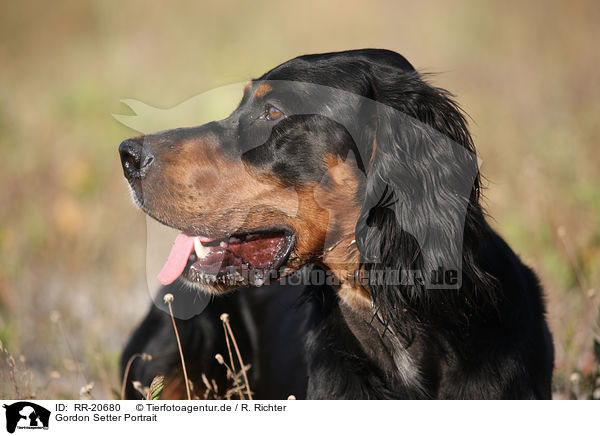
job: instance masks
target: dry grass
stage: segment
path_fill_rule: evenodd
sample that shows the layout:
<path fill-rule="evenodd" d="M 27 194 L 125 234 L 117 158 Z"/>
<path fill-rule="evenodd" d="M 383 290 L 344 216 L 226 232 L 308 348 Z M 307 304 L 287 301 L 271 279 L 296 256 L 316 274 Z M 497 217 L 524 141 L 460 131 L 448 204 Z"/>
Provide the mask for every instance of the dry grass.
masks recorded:
<path fill-rule="evenodd" d="M 174 298 L 173 294 L 168 293 L 164 295 L 164 301 L 168 306 L 171 319 L 174 331 L 180 357 L 184 380 L 186 388 L 187 399 L 191 400 L 190 386 L 190 382 L 187 374 L 187 370 L 182 347 L 178 331 L 173 313 L 172 302 Z"/>
<path fill-rule="evenodd" d="M 600 63 L 597 45 L 600 10 L 595 1 L 543 1 L 371 2 L 367 4 L 349 1 L 279 3 L 267 2 L 241 2 L 235 7 L 217 1 L 161 3 L 69 0 L 50 4 L 28 1 L 2 3 L 0 10 L 0 202 L 0 337 L 4 347 L 0 367 L 0 396 L 44 398 L 78 398 L 83 387 L 82 395 L 97 398 L 119 398 L 118 356 L 125 340 L 150 303 L 145 277 L 145 228 L 143 216 L 132 208 L 122 176 L 116 148 L 121 139 L 136 134 L 115 121 L 110 114 L 128 111 L 118 102 L 124 98 L 136 98 L 158 107 L 170 107 L 209 89 L 256 76 L 269 67 L 298 54 L 361 47 L 385 47 L 404 53 L 420 70 L 441 71 L 434 82 L 453 91 L 473 120 L 471 126 L 487 178 L 486 203 L 493 224 L 515 249 L 540 275 L 548 300 L 548 315 L 556 346 L 555 396 L 587 398 L 597 391 L 598 362 L 594 354 L 594 338 L 598 339 L 598 298 L 600 279 L 600 155 L 597 150 L 600 133 L 600 84 L 595 66 Z M 60 324 L 52 320 L 50 314 L 59 314 Z"/>
<path fill-rule="evenodd" d="M 204 385 L 204 393 L 201 399 L 219 399 L 230 400 L 235 397 L 242 400 L 246 399 L 253 400 L 247 374 L 251 367 L 250 365 L 245 365 L 240 352 L 232 329 L 229 323 L 229 315 L 225 313 L 220 316 L 223 324 L 230 361 L 229 366 L 220 354 L 215 355 L 216 361 L 226 369 L 226 378 L 233 387 L 226 390 L 224 395 L 219 394 L 220 390 L 214 379 L 208 380 L 205 374 L 202 374 L 202 381 Z M 181 361 L 183 379 L 186 386 L 187 400 L 200 399 L 199 395 L 192 395 L 194 388 L 192 381 L 188 378 L 184 355 L 180 340 L 178 331 L 173 313 L 172 304 L 174 298 L 172 294 L 165 294 L 164 299 L 169 308 L 171 320 L 173 324 L 175 337 L 177 343 Z M 164 388 L 168 383 L 163 375 L 157 375 L 152 381 L 150 386 L 143 386 L 141 382 L 135 380 L 131 382 L 134 388 L 147 400 L 158 400 Z M 134 361 L 139 358 L 148 361 L 152 360 L 152 356 L 145 353 L 132 354 L 125 367 L 122 382 L 120 399 L 125 399 L 125 394 L 131 367 Z M 241 370 L 236 373 L 230 342 L 233 343 Z"/>
<path fill-rule="evenodd" d="M 223 313 L 220 317 L 224 327 L 226 340 L 229 354 L 232 372 L 231 377 L 234 381 L 235 386 L 240 388 L 240 399 L 244 399 L 244 393 L 250 401 L 253 399 L 247 375 L 247 368 L 243 361 L 238 345 L 229 322 L 229 314 Z M 235 368 L 230 345 L 230 339 L 233 344 L 239 364 L 241 368 L 240 372 L 243 377 L 244 384 L 242 386 L 238 381 L 239 375 L 235 375 Z"/>

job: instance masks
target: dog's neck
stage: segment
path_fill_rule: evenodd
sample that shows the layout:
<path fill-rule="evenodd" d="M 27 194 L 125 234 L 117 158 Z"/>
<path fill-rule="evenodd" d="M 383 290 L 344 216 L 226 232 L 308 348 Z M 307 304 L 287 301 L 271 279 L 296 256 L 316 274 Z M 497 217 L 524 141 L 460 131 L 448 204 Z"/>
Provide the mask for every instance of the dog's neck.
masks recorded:
<path fill-rule="evenodd" d="M 323 263 L 339 281 L 339 285 L 337 288 L 337 294 L 343 304 L 349 308 L 358 312 L 370 311 L 373 305 L 371 296 L 365 288 L 360 285 L 359 266 L 359 254 L 356 245 L 356 240 L 351 236 L 347 236 L 327 248 L 323 254 Z"/>
<path fill-rule="evenodd" d="M 342 305 L 341 311 L 348 326 L 367 354 L 381 368 L 385 370 L 390 368 L 394 378 L 398 378 L 402 384 L 409 385 L 416 390 L 422 390 L 421 383 L 422 378 L 414 358 L 409 351 L 403 344 L 398 334 L 387 323 L 372 312 L 349 310 Z"/>
<path fill-rule="evenodd" d="M 307 338 L 307 351 L 309 369 L 309 395 L 315 398 L 328 398 L 332 396 L 349 398 L 428 398 L 420 370 L 418 351 L 413 357 L 414 346 L 408 349 L 404 346 L 399 334 L 374 315 L 372 310 L 366 307 L 361 308 L 351 307 L 341 299 L 335 289 L 326 286 L 315 289 L 314 299 L 315 321 Z M 349 390 L 335 383 L 325 386 L 319 383 L 312 385 L 312 372 L 330 377 L 334 380 L 346 380 L 353 388 Z M 356 368 L 372 368 L 372 378 L 363 378 Z M 340 349 L 330 344 L 345 344 Z M 350 367 L 347 358 L 354 362 Z"/>

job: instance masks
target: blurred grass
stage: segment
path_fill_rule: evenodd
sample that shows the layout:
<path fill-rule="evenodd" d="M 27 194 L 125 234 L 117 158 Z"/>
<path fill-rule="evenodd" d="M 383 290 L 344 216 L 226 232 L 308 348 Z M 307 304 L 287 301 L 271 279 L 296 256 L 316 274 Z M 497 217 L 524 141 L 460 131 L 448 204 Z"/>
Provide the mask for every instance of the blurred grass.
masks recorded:
<path fill-rule="evenodd" d="M 110 117 L 112 113 L 129 113 L 119 100 L 133 97 L 156 107 L 169 108 L 209 89 L 255 77 L 276 64 L 299 54 L 365 47 L 384 47 L 403 53 L 418 69 L 438 73 L 435 83 L 454 92 L 473 120 L 471 125 L 487 181 L 486 204 L 494 225 L 524 259 L 539 273 L 547 294 L 549 317 L 556 345 L 555 396 L 589 396 L 596 368 L 592 344 L 600 279 L 600 122 L 599 30 L 600 10 L 596 1 L 505 1 L 370 2 L 368 7 L 355 1 L 253 2 L 182 1 L 167 3 L 68 0 L 60 2 L 3 2 L 0 6 L 0 340 L 15 358 L 25 395 L 47 398 L 75 398 L 84 384 L 95 381 L 92 397 L 107 398 L 118 385 L 117 356 L 129 332 L 150 304 L 144 278 L 145 223 L 142 216 L 131 206 L 115 148 L 123 138 L 135 134 Z M 5 358 L 0 365 L 0 397 L 14 397 L 8 364 Z"/>

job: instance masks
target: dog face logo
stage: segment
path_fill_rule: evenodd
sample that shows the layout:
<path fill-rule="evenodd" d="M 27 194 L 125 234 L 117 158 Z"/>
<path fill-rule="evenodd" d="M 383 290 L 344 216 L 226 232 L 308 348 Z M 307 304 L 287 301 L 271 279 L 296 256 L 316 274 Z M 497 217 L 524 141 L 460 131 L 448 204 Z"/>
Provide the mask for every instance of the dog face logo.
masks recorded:
<path fill-rule="evenodd" d="M 43 407 L 31 402 L 22 401 L 8 405 L 4 405 L 6 416 L 6 428 L 9 433 L 14 433 L 15 429 L 48 429 L 50 416 L 51 412 Z"/>

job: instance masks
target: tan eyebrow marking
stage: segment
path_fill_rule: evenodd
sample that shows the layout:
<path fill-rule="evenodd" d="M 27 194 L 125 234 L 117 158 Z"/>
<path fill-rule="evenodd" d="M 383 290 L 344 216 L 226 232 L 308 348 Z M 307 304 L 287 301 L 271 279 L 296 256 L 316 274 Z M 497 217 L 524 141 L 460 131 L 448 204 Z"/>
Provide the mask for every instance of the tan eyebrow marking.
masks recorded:
<path fill-rule="evenodd" d="M 269 84 L 263 83 L 259 85 L 255 92 L 254 97 L 256 98 L 260 98 L 264 96 L 271 91 L 272 91 L 272 87 Z"/>

